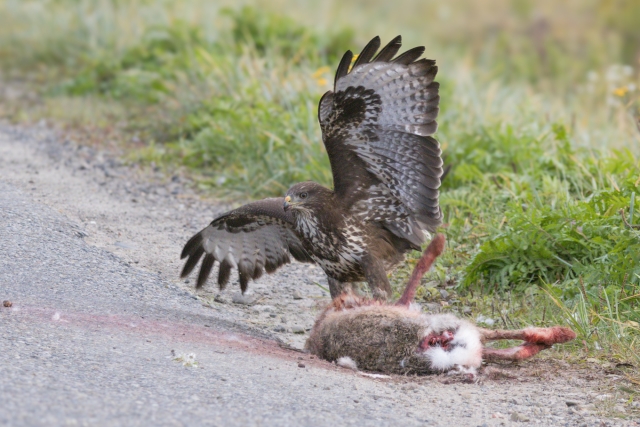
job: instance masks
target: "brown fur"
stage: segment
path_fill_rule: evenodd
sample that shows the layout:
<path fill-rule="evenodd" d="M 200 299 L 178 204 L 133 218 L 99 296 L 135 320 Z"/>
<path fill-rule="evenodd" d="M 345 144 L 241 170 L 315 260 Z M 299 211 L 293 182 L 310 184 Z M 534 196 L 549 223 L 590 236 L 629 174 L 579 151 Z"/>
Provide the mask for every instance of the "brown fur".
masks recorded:
<path fill-rule="evenodd" d="M 307 342 L 307 348 L 313 353 L 326 360 L 334 361 L 345 355 L 350 355 L 359 368 L 372 371 L 404 373 L 399 364 L 394 362 L 406 359 L 411 359 L 415 351 L 415 343 L 419 341 L 422 328 L 415 316 L 407 315 L 406 310 L 392 307 L 372 306 L 363 306 L 343 312 L 331 312 L 326 315 L 323 327 L 314 329 L 314 332 Z"/>

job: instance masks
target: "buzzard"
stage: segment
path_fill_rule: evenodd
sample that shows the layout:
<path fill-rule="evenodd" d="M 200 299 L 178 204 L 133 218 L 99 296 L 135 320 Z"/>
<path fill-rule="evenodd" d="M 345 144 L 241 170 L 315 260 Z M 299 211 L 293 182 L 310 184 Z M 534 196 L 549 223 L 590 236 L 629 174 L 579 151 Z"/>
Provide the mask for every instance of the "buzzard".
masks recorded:
<path fill-rule="evenodd" d="M 219 265 L 217 283 L 222 290 L 228 282 L 232 269 L 237 268 L 242 292 L 246 290 L 250 279 L 257 279 L 266 271 L 271 273 L 294 258 L 299 261 L 316 263 L 327 275 L 332 298 L 339 295 L 350 282 L 367 280 L 375 299 L 386 299 L 392 295 L 387 273 L 403 260 L 406 252 L 419 249 L 429 233 L 441 224 L 442 214 L 438 203 L 439 189 L 443 172 L 439 142 L 431 136 L 437 129 L 436 119 L 439 109 L 439 85 L 434 79 L 438 70 L 434 60 L 420 59 L 425 49 L 419 46 L 396 56 L 401 46 L 399 35 L 376 54 L 380 46 L 379 36 L 370 41 L 355 60 L 351 51 L 346 52 L 338 65 L 333 90 L 323 94 L 319 104 L 318 115 L 323 141 L 330 161 L 333 178 L 333 190 L 310 181 L 293 185 L 283 197 L 266 199 L 247 204 L 219 216 L 186 243 L 180 258 L 187 258 L 180 277 L 187 277 L 203 257 L 196 285 L 197 289 L 205 283 L 216 261 Z"/>

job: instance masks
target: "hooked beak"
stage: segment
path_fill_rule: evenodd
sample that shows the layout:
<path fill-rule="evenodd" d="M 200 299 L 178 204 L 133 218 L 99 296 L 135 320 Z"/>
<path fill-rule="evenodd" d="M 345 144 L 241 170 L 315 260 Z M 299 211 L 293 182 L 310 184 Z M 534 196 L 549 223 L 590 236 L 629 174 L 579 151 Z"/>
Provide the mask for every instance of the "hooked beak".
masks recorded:
<path fill-rule="evenodd" d="M 289 210 L 290 206 L 291 198 L 290 196 L 286 196 L 284 200 L 283 208 L 285 212 Z"/>

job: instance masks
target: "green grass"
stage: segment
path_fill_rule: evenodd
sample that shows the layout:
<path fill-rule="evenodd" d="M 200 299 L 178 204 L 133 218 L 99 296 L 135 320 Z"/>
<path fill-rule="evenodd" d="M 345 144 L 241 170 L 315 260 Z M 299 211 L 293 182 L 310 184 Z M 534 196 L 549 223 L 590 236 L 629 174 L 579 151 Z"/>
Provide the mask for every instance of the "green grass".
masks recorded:
<path fill-rule="evenodd" d="M 580 337 L 570 348 L 577 354 L 640 365 L 640 227 L 640 168 L 639 95 L 640 27 L 635 25 L 640 9 L 635 2 L 608 0 L 447 2 L 442 4 L 409 1 L 396 4 L 375 0 L 364 7 L 358 2 L 281 2 L 274 6 L 257 1 L 243 8 L 198 0 L 175 2 L 147 1 L 0 1 L 0 60 L 5 81 L 25 83 L 39 94 L 37 102 L 23 102 L 4 110 L 13 120 L 34 121 L 43 117 L 74 126 L 116 127 L 130 159 L 188 173 L 202 189 L 224 197 L 244 200 L 281 194 L 294 182 L 311 179 L 330 186 L 331 177 L 316 118 L 317 101 L 331 85 L 336 64 L 345 49 L 357 50 L 376 33 L 388 39 L 402 32 L 406 45 L 427 44 L 427 55 L 439 60 L 442 104 L 438 136 L 452 170 L 444 182 L 441 194 L 448 248 L 435 271 L 425 280 L 439 286 L 420 288 L 421 301 L 443 303 L 440 288 L 452 294 L 445 309 L 474 317 L 482 315 L 505 327 L 559 323 L 572 325 Z M 393 277 L 399 289 L 415 260 Z M 629 379 L 640 384 L 637 374 Z"/>

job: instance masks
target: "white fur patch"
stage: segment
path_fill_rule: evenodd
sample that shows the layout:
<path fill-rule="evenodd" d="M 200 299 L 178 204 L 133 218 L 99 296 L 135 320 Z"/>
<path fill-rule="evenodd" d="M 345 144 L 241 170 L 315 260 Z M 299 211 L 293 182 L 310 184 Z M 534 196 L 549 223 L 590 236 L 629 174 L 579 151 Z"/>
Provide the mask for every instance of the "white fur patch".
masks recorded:
<path fill-rule="evenodd" d="M 338 366 L 340 366 L 344 368 L 350 369 L 357 372 L 358 368 L 356 362 L 352 359 L 349 357 L 346 356 L 338 358 L 336 362 Z"/>
<path fill-rule="evenodd" d="M 430 362 L 431 367 L 433 370 L 446 371 L 450 369 L 454 366 L 454 363 L 451 361 L 450 354 L 441 347 L 435 347 L 428 349 L 425 353 Z"/>
<path fill-rule="evenodd" d="M 482 346 L 479 333 L 477 329 L 469 324 L 463 323 L 455 333 L 450 345 L 454 348 L 450 351 L 446 351 L 441 347 L 438 346 L 429 348 L 425 352 L 425 356 L 429 359 L 432 369 L 442 371 L 447 371 L 455 368 L 459 370 L 474 369 L 481 366 L 482 358 Z"/>
<path fill-rule="evenodd" d="M 371 378 L 376 379 L 385 379 L 392 378 L 388 375 L 380 374 L 376 374 L 363 372 L 359 372 L 360 375 Z"/>
<path fill-rule="evenodd" d="M 456 365 L 453 370 L 449 371 L 447 375 L 471 375 L 474 379 L 477 375 L 477 371 L 476 367 L 466 367 L 458 365 Z"/>

